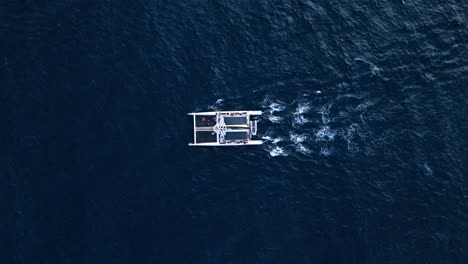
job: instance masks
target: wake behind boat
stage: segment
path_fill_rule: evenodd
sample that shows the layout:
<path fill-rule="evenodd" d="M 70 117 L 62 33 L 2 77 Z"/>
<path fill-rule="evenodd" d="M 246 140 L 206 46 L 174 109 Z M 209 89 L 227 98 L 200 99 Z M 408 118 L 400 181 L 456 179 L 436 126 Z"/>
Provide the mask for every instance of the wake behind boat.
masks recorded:
<path fill-rule="evenodd" d="M 260 145 L 264 142 L 261 140 L 256 139 L 258 121 L 262 113 L 261 111 L 215 111 L 213 112 L 205 112 L 191 113 L 187 114 L 193 116 L 193 143 L 189 143 L 190 146 L 230 146 L 253 145 Z"/>

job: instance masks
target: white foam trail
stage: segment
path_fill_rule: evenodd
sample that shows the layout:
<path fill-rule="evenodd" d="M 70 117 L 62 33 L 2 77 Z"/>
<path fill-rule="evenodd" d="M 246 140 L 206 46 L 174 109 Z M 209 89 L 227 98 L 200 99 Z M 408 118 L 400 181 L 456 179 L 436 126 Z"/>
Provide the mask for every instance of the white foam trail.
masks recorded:
<path fill-rule="evenodd" d="M 279 143 L 280 142 L 284 140 L 281 138 L 275 138 L 272 143 L 275 144 Z"/>
<path fill-rule="evenodd" d="M 294 118 L 293 121 L 293 125 L 301 125 L 310 122 L 303 114 L 304 114 L 310 111 L 311 108 L 309 104 L 307 103 L 300 103 L 297 107 L 295 112 L 293 114 Z"/>
<path fill-rule="evenodd" d="M 274 157 L 281 156 L 287 156 L 287 155 L 284 150 L 284 149 L 278 146 L 277 146 L 270 151 L 270 155 Z"/>
<path fill-rule="evenodd" d="M 322 107 L 318 113 L 321 115 L 322 121 L 324 124 L 328 124 L 330 121 L 329 115 L 332 104 L 331 103 L 323 106 Z"/>
<path fill-rule="evenodd" d="M 225 99 L 221 99 L 221 98 L 217 100 L 216 103 L 217 104 L 221 104 L 224 100 Z"/>
<path fill-rule="evenodd" d="M 347 128 L 346 129 L 346 133 L 343 133 L 342 135 L 345 140 L 349 143 L 355 137 L 355 133 L 357 130 L 359 125 L 355 123 L 353 123 Z"/>
<path fill-rule="evenodd" d="M 276 112 L 280 112 L 284 110 L 286 107 L 284 105 L 274 102 L 269 105 L 270 111 L 272 113 Z"/>
<path fill-rule="evenodd" d="M 304 145 L 300 143 L 296 145 L 296 150 L 304 154 L 310 154 L 311 152 L 311 150 L 304 146 Z"/>
<path fill-rule="evenodd" d="M 298 115 L 303 114 L 308 112 L 311 108 L 309 104 L 307 103 L 300 103 L 297 107 L 295 113 L 293 114 Z"/>
<path fill-rule="evenodd" d="M 347 144 L 348 150 L 352 151 L 350 152 L 355 152 L 359 151 L 359 148 L 357 146 L 357 144 L 352 142 L 352 141 L 355 137 L 357 129 L 358 131 L 359 125 L 355 123 L 353 123 L 347 128 L 345 133 L 342 133 L 342 136 L 345 140 Z"/>
<path fill-rule="evenodd" d="M 293 124 L 296 125 L 301 125 L 309 122 L 309 120 L 302 115 L 294 115 Z"/>
<path fill-rule="evenodd" d="M 315 138 L 316 136 L 317 141 L 333 141 L 336 134 L 337 133 L 333 130 L 331 130 L 329 126 L 322 126 L 320 130 L 315 133 Z"/>
<path fill-rule="evenodd" d="M 304 154 L 308 154 L 311 153 L 311 150 L 309 149 L 303 144 L 302 143 L 306 141 L 309 138 L 305 135 L 299 135 L 294 133 L 290 133 L 290 139 L 293 143 L 294 142 L 296 150 Z"/>
<path fill-rule="evenodd" d="M 322 146 L 320 153 L 321 155 L 328 156 L 332 154 L 333 150 L 333 148 L 323 147 Z"/>
<path fill-rule="evenodd" d="M 268 136 L 263 136 L 262 139 L 268 141 L 272 141 L 273 144 L 276 144 L 282 141 L 284 140 L 281 138 L 275 138 L 273 139 L 272 137 Z"/>
<path fill-rule="evenodd" d="M 281 119 L 283 118 L 275 116 L 271 115 L 269 115 L 268 118 L 272 123 L 279 123 L 283 120 Z"/>
<path fill-rule="evenodd" d="M 305 135 L 300 135 L 292 133 L 290 133 L 290 140 L 297 144 L 300 143 L 301 143 L 307 140 L 307 136 Z"/>

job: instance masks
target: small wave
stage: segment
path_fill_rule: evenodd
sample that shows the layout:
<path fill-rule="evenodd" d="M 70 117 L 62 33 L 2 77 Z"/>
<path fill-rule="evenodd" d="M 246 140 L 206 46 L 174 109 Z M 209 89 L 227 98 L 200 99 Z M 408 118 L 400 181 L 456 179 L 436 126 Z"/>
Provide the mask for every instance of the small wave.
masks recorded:
<path fill-rule="evenodd" d="M 353 60 L 358 61 L 359 61 L 364 63 L 368 65 L 371 72 L 371 74 L 376 75 L 380 75 L 380 73 L 381 69 L 371 62 L 361 58 L 358 57 Z"/>
<path fill-rule="evenodd" d="M 218 98 L 214 104 L 208 106 L 208 109 L 215 110 L 213 111 L 217 111 L 222 110 L 219 108 L 223 106 L 222 105 L 224 101 L 224 99 L 220 98 L 219 99 Z"/>
<path fill-rule="evenodd" d="M 427 176 L 431 176 L 433 175 L 433 171 L 432 170 L 428 165 L 427 163 L 424 163 L 424 174 Z"/>
<path fill-rule="evenodd" d="M 276 147 L 271 150 L 270 149 L 270 154 L 272 157 L 283 156 L 287 156 L 287 155 L 284 150 L 284 149 L 278 146 L 276 146 Z"/>
<path fill-rule="evenodd" d="M 367 60 L 357 57 L 353 59 L 355 60 L 353 61 L 359 61 L 369 64 L 369 62 Z"/>
<path fill-rule="evenodd" d="M 381 71 L 381 68 L 377 67 L 377 66 L 372 64 L 370 67 L 371 71 L 372 74 L 375 75 L 379 76 Z"/>
<path fill-rule="evenodd" d="M 435 81 L 436 80 L 433 75 L 434 74 L 429 73 L 425 73 L 424 75 L 427 79 L 431 81 Z"/>
<path fill-rule="evenodd" d="M 324 126 L 320 128 L 320 130 L 315 133 L 316 140 L 319 141 L 333 141 L 335 137 L 336 133 L 334 130 L 330 129 L 330 127 L 328 126 Z"/>
<path fill-rule="evenodd" d="M 215 111 L 219 111 L 220 109 L 218 104 L 212 104 L 214 105 L 210 105 L 209 104 L 208 109 Z"/>
<path fill-rule="evenodd" d="M 355 111 L 364 111 L 369 107 L 370 103 L 367 101 L 364 102 L 358 105 L 355 109 Z"/>

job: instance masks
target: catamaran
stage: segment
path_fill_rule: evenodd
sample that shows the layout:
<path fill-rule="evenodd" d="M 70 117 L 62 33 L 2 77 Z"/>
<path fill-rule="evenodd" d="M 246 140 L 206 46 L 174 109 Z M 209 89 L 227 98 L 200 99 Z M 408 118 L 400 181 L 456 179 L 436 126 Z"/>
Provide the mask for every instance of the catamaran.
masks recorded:
<path fill-rule="evenodd" d="M 189 146 L 231 146 L 254 145 L 261 145 L 263 142 L 256 137 L 257 133 L 257 124 L 262 113 L 261 111 L 215 111 L 213 112 L 199 112 L 189 113 L 187 114 L 193 116 L 193 143 L 189 143 Z"/>

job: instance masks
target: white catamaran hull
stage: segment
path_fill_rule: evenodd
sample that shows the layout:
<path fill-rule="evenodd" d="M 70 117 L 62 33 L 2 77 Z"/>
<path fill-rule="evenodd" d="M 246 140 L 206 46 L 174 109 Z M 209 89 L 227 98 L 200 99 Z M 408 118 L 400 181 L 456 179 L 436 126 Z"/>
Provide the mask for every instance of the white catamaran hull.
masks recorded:
<path fill-rule="evenodd" d="M 189 113 L 188 115 L 193 116 L 193 143 L 189 143 L 189 146 L 235 146 L 256 145 L 260 145 L 264 142 L 255 138 L 257 131 L 257 125 L 258 119 L 261 115 L 263 111 L 215 111 L 211 112 L 203 112 Z"/>

